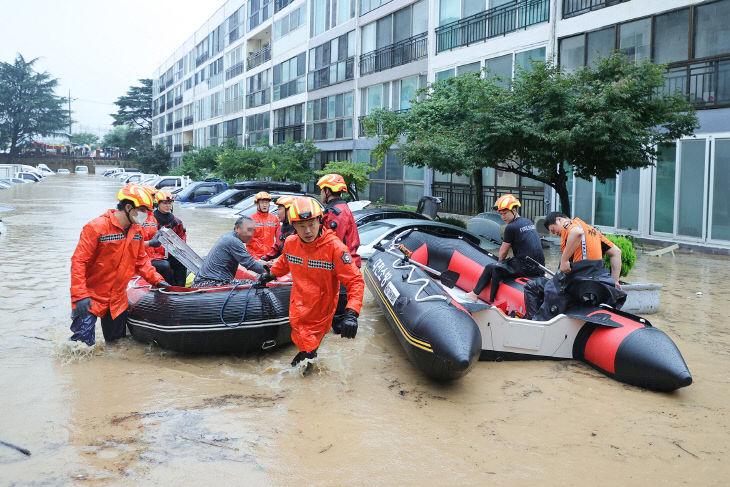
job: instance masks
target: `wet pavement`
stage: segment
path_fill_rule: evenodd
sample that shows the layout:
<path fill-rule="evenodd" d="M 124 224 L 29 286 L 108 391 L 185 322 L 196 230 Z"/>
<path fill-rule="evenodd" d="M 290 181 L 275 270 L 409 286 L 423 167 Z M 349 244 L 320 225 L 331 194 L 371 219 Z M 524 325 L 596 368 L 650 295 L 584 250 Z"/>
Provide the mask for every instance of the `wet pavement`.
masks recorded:
<path fill-rule="evenodd" d="M 684 252 L 655 258 L 640 253 L 629 281 L 662 283 L 660 312 L 646 317 L 675 341 L 694 376 L 693 385 L 670 394 L 656 393 L 619 383 L 576 361 L 480 362 L 465 378 L 448 385 L 432 383 L 412 366 L 367 290 L 356 340 L 328 336 L 320 349 L 320 368 L 304 379 L 289 367 L 295 347 L 250 356 L 186 356 L 127 339 L 105 346 L 98 327 L 98 346 L 88 355 L 69 350 L 69 261 L 83 224 L 115 205 L 118 180 L 70 175 L 53 177 L 0 192 L 0 204 L 15 206 L 15 211 L 0 213 L 8 232 L 0 234 L 0 358 L 2 401 L 0 440 L 30 449 L 31 457 L 0 444 L 0 484 L 5 485 L 472 485 L 642 485 L 727 485 L 730 439 L 730 290 L 730 260 L 726 257 Z M 196 210 L 175 209 L 188 228 L 188 242 L 204 255 L 221 234 L 232 229 L 234 218 Z M 552 248 L 547 264 L 554 267 L 558 256 Z"/>

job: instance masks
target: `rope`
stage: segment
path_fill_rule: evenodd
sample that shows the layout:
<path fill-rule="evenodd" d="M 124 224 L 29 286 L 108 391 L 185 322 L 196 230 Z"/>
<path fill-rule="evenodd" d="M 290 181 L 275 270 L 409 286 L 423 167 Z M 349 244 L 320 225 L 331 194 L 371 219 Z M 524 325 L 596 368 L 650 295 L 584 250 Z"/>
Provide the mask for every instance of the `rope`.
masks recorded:
<path fill-rule="evenodd" d="M 417 302 L 422 302 L 434 300 L 439 300 L 448 301 L 448 297 L 441 295 L 433 295 L 419 298 L 419 294 L 426 288 L 431 281 L 431 278 L 422 278 L 412 279 L 412 274 L 417 267 L 413 264 L 397 265 L 398 261 L 396 259 L 391 266 L 395 269 L 410 269 L 407 280 L 407 283 L 412 284 L 417 284 L 423 281 L 423 283 L 414 296 L 414 300 Z"/>
<path fill-rule="evenodd" d="M 254 287 L 253 283 L 249 288 L 245 296 L 244 300 L 243 313 L 241 318 L 239 322 L 235 325 L 231 325 L 225 321 L 223 317 L 223 313 L 224 309 L 233 293 L 240 284 L 236 284 L 231 290 L 225 300 L 220 310 L 219 315 L 222 323 L 226 326 L 230 328 L 236 328 L 242 324 L 245 319 L 249 294 Z"/>

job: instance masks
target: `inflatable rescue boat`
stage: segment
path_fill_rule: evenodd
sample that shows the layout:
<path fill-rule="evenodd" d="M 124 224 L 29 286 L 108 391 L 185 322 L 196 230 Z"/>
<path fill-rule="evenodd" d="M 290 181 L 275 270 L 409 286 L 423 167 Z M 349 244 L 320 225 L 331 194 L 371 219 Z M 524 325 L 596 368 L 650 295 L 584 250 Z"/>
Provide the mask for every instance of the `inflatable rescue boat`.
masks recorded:
<path fill-rule="evenodd" d="M 530 278 L 520 277 L 502 281 L 493 306 L 483 301 L 489 294 L 489 285 L 484 289 L 477 304 L 465 298 L 465 293 L 473 289 L 485 265 L 497 261 L 496 256 L 463 240 L 437 236 L 420 231 L 409 231 L 396 237 L 387 248 L 382 248 L 371 257 L 363 269 L 365 280 L 411 360 L 427 375 L 438 380 L 455 379 L 467 373 L 477 360 L 579 359 L 618 381 L 658 391 L 671 391 L 691 384 L 692 378 L 681 353 L 670 338 L 643 318 L 605 306 L 575 305 L 549 321 L 534 321 L 522 319 L 524 308 L 523 286 Z"/>
<path fill-rule="evenodd" d="M 128 327 L 133 337 L 139 341 L 147 343 L 155 343 L 164 348 L 185 353 L 243 353 L 270 349 L 280 345 L 291 343 L 291 330 L 288 316 L 291 282 L 273 282 L 262 288 L 255 285 L 256 281 L 244 284 L 204 288 L 171 287 L 163 289 L 154 288 L 138 275 L 128 283 L 127 293 L 130 304 Z"/>

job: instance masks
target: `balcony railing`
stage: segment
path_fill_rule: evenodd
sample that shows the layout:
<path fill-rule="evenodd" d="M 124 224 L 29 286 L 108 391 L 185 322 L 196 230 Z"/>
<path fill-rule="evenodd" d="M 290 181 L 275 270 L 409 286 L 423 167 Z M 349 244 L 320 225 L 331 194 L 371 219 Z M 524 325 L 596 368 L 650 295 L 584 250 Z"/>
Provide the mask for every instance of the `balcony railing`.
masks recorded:
<path fill-rule="evenodd" d="M 242 95 L 240 97 L 225 101 L 224 106 L 224 114 L 229 114 L 242 111 L 244 108 L 244 103 L 245 99 Z"/>
<path fill-rule="evenodd" d="M 225 73 L 225 77 L 226 81 L 227 81 L 243 73 L 244 73 L 245 64 L 243 61 L 234 65 L 227 69 Z"/>
<path fill-rule="evenodd" d="M 567 18 L 579 15 L 629 1 L 630 0 L 563 0 L 562 9 L 562 14 L 563 18 Z"/>
<path fill-rule="evenodd" d="M 166 131 L 170 131 L 173 130 L 173 123 L 167 123 L 166 126 Z"/>
<path fill-rule="evenodd" d="M 294 0 L 274 0 L 274 12 L 276 13 L 278 12 L 290 4 Z"/>
<path fill-rule="evenodd" d="M 223 79 L 224 73 L 220 72 L 208 78 L 207 83 L 208 88 L 212 88 L 218 86 L 223 83 Z"/>
<path fill-rule="evenodd" d="M 247 57 L 246 64 L 246 69 L 250 70 L 257 66 L 258 66 L 267 61 L 271 60 L 271 46 L 272 45 L 268 44 L 260 50 L 253 53 Z"/>
<path fill-rule="evenodd" d="M 189 117 L 185 117 L 183 121 L 183 125 L 186 126 L 191 125 L 193 122 L 193 117 L 191 116 L 187 116 Z"/>
<path fill-rule="evenodd" d="M 182 152 L 183 150 L 183 145 L 181 144 L 175 144 L 173 147 L 173 152 Z"/>
<path fill-rule="evenodd" d="M 173 100 L 171 99 L 166 103 L 166 107 L 168 110 L 170 109 L 174 106 L 173 104 Z"/>
<path fill-rule="evenodd" d="M 194 149 L 194 145 L 192 143 L 188 143 L 183 145 L 183 150 L 184 152 L 188 152 Z"/>
<path fill-rule="evenodd" d="M 506 35 L 508 33 L 540 23 L 547 22 L 549 18 L 549 0 L 516 0 L 511 3 L 477 13 L 473 15 L 436 28 L 437 53 L 483 41 L 489 38 Z"/>
<path fill-rule="evenodd" d="M 275 128 L 273 130 L 273 144 L 280 144 L 289 139 L 296 141 L 300 141 L 304 139 L 304 127 L 303 123 L 298 125 L 293 125 Z"/>
<path fill-rule="evenodd" d="M 381 71 L 412 62 L 416 60 L 427 56 L 428 40 L 427 33 L 422 33 L 399 42 L 361 55 L 359 63 L 360 75 L 365 75 Z"/>
<path fill-rule="evenodd" d="M 730 106 L 730 55 L 726 55 L 712 58 L 674 63 L 670 63 L 665 79 L 664 92 L 669 93 L 678 91 L 685 95 L 695 108 L 715 108 L 721 106 Z"/>
<path fill-rule="evenodd" d="M 183 97 L 181 96 L 177 96 L 174 101 L 174 105 L 178 105 L 182 103 L 183 99 Z"/>
<path fill-rule="evenodd" d="M 183 123 L 183 121 L 182 120 L 178 120 L 174 122 L 174 128 L 177 129 L 182 127 Z"/>

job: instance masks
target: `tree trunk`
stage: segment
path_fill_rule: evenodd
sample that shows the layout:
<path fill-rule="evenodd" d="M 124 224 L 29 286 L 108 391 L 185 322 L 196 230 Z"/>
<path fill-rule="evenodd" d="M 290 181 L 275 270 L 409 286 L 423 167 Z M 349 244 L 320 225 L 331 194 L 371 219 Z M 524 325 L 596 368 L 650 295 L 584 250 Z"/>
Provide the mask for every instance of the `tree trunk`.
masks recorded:
<path fill-rule="evenodd" d="M 564 180 L 562 183 L 559 183 L 555 186 L 553 186 L 559 197 L 560 201 L 561 212 L 569 217 L 571 216 L 570 199 L 567 187 Z"/>
<path fill-rule="evenodd" d="M 481 168 L 478 168 L 473 171 L 472 177 L 474 182 L 475 200 L 475 212 L 480 213 L 484 212 L 483 184 L 483 174 Z"/>

